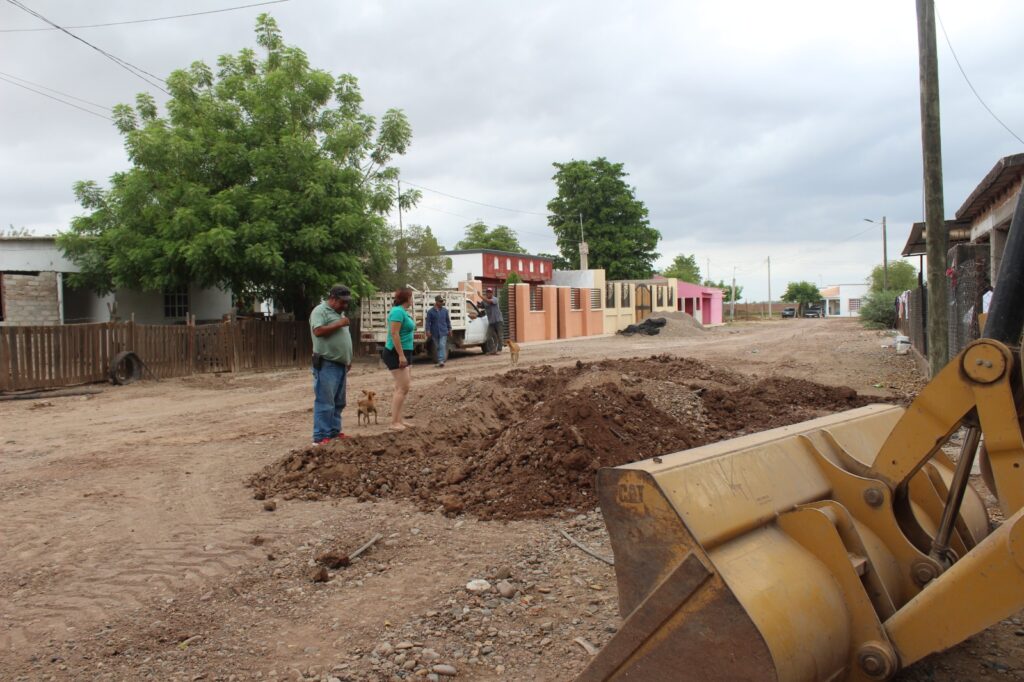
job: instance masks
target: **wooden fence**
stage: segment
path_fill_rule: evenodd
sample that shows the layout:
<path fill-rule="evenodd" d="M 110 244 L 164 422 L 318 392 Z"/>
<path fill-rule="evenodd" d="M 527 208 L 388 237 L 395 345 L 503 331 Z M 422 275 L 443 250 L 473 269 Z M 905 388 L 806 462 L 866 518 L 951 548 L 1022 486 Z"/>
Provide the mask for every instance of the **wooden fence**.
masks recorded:
<path fill-rule="evenodd" d="M 17 390 L 58 387 L 107 380 L 113 360 L 121 351 L 134 351 L 158 379 L 208 372 L 221 372 L 307 366 L 312 349 L 307 322 L 241 320 L 208 325 L 143 325 L 132 322 L 117 322 L 52 326 L 22 326 L 0 327 L 0 390 Z"/>

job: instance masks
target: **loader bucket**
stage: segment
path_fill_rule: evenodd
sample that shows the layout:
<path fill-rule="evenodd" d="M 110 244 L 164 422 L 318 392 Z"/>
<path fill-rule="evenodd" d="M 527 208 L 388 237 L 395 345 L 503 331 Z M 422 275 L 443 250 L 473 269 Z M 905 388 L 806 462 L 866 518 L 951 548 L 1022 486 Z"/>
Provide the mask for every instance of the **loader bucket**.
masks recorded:
<path fill-rule="evenodd" d="M 925 547 L 917 546 L 897 523 L 892 490 L 865 474 L 904 411 L 901 407 L 874 405 L 818 419 L 598 472 L 598 496 L 613 548 L 622 627 L 582 672 L 578 680 L 779 680 L 784 681 L 889 679 L 901 665 L 883 623 L 922 591 L 922 586 L 941 571 Z M 904 501 L 915 522 L 926 534 L 937 527 L 953 472 L 947 460 L 939 454 L 915 472 Z M 967 490 L 951 547 L 962 555 L 978 544 L 989 531 L 984 505 L 972 488 Z"/>

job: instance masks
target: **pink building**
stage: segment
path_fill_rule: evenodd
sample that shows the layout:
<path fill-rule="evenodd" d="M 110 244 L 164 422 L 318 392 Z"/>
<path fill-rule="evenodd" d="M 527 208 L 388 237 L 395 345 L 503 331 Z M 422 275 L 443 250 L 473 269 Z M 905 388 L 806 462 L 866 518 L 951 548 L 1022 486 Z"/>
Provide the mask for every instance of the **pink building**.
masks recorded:
<path fill-rule="evenodd" d="M 693 317 L 704 325 L 723 323 L 723 303 L 724 293 L 721 289 L 683 282 L 677 282 L 677 310 L 685 312 Z"/>

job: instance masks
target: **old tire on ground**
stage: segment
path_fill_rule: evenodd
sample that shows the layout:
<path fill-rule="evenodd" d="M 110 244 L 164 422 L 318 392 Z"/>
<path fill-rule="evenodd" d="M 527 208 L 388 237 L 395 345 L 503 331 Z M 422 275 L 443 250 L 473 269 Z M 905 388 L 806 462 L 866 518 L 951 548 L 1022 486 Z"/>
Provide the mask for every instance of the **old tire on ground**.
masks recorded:
<path fill-rule="evenodd" d="M 141 360 L 134 352 L 128 351 L 123 351 L 114 357 L 111 363 L 109 374 L 112 384 L 121 385 L 132 383 L 141 379 L 143 370 L 143 364 Z"/>

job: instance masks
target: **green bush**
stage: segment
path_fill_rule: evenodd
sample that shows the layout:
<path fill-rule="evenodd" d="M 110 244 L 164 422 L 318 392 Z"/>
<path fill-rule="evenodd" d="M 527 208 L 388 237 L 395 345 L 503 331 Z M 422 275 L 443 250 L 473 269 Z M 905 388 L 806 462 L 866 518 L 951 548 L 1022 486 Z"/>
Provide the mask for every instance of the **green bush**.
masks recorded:
<path fill-rule="evenodd" d="M 896 313 L 894 302 L 901 292 L 893 290 L 881 290 L 879 291 L 870 291 L 863 300 L 859 312 L 862 323 L 869 328 L 884 329 L 895 328 L 896 320 Z"/>

